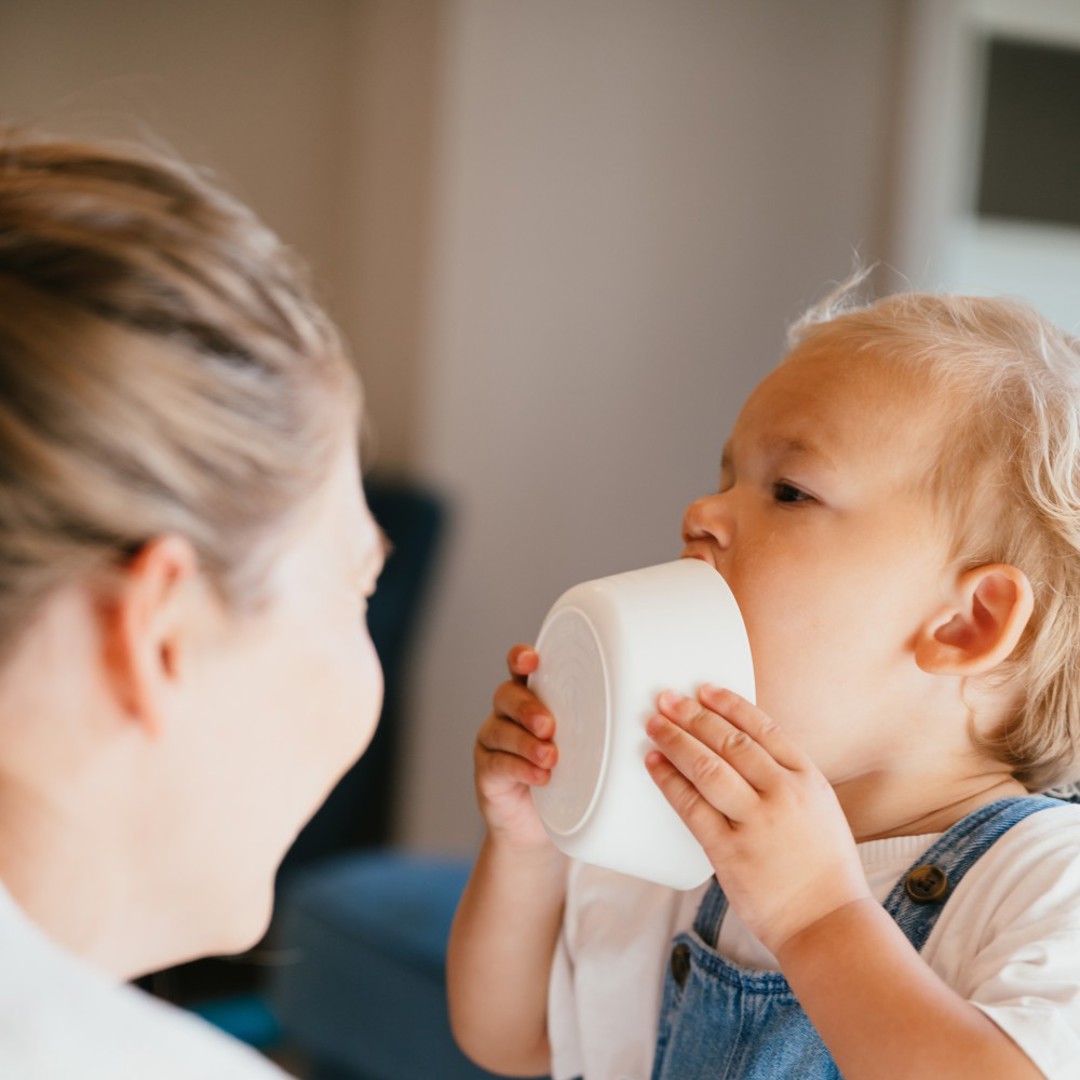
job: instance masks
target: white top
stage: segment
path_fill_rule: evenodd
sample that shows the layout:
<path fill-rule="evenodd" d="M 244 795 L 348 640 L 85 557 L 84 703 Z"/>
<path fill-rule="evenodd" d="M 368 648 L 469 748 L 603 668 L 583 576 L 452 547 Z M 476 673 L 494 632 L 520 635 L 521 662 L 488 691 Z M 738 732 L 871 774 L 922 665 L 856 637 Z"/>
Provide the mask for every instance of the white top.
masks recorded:
<path fill-rule="evenodd" d="M 1051 1080 L 1080 1077 L 1080 806 L 1067 804 L 1032 814 L 1011 828 L 967 873 L 947 902 L 920 955 L 945 982 L 991 1017 Z M 649 1080 L 653 1060 L 663 984 L 672 937 L 691 928 L 707 885 L 685 893 L 576 862 L 571 866 L 565 917 L 551 976 L 548 1019 L 553 1080 Z M 857 846 L 872 894 L 882 903 L 898 879 L 938 837 L 926 835 L 867 842 Z M 774 959 L 729 908 L 716 945 L 720 954 L 746 967 L 777 970 Z"/>
<path fill-rule="evenodd" d="M 170 1006 L 87 965 L 49 940 L 21 911 L 0 884 L 0 1077 L 22 1080 L 236 1080 L 282 1080 L 287 1075 L 254 1052 L 198 1018 Z"/>

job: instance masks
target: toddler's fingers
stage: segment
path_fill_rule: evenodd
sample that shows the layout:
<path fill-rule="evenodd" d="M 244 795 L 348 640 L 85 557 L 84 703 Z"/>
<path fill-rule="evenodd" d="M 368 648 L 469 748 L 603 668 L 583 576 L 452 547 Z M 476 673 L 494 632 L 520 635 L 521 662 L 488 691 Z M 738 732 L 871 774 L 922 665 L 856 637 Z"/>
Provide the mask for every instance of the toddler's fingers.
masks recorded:
<path fill-rule="evenodd" d="M 803 771 L 810 763 L 806 756 L 782 731 L 768 715 L 735 692 L 706 684 L 699 690 L 699 697 L 702 703 L 745 733 L 771 755 L 774 760 L 787 769 Z"/>
<path fill-rule="evenodd" d="M 519 724 L 541 739 L 551 739 L 555 730 L 555 722 L 538 697 L 526 687 L 514 681 L 509 681 L 502 684 L 496 689 L 493 699 L 493 704 L 495 713 Z"/>
<path fill-rule="evenodd" d="M 498 795 L 500 792 L 522 784 L 532 787 L 545 785 L 550 781 L 550 770 L 538 767 L 519 755 L 490 750 L 478 745 L 476 767 L 478 789 L 489 797 Z"/>
<path fill-rule="evenodd" d="M 720 840 L 722 834 L 730 830 L 730 822 L 715 810 L 699 791 L 662 752 L 652 751 L 645 758 L 646 767 L 665 798 L 704 848 L 708 850 Z"/>
<path fill-rule="evenodd" d="M 525 679 L 536 670 L 539 665 L 539 656 L 531 645 L 524 644 L 517 644 L 510 649 L 507 658 L 507 666 L 513 678 L 519 682 L 524 683 Z"/>
<path fill-rule="evenodd" d="M 655 715 L 647 722 L 646 730 L 666 759 L 693 787 L 710 806 L 732 821 L 745 821 L 758 804 L 758 794 L 730 763 L 677 723 L 662 715 Z"/>
<path fill-rule="evenodd" d="M 720 707 L 732 704 L 724 692 L 717 691 L 710 696 L 703 695 L 697 700 L 668 691 L 658 697 L 658 705 L 662 713 L 680 725 L 691 735 L 728 762 L 751 787 L 760 792 L 766 790 L 783 776 L 784 767 L 744 729 L 730 722 L 720 712 Z M 749 707 L 749 703 L 733 694 L 731 698 Z"/>
<path fill-rule="evenodd" d="M 537 738 L 519 724 L 498 715 L 492 715 L 479 731 L 477 742 L 483 749 L 511 754 L 523 758 L 544 769 L 549 770 L 553 767 L 557 759 L 557 749 L 552 742 Z"/>

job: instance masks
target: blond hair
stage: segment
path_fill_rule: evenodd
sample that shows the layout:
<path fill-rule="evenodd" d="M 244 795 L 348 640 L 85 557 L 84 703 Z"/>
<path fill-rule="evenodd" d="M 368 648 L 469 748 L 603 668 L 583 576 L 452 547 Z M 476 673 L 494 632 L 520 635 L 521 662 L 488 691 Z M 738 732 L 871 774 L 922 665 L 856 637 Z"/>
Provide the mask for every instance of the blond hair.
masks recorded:
<path fill-rule="evenodd" d="M 0 134 L 0 650 L 7 649 L 42 600 L 63 583 L 113 567 L 155 536 L 172 533 L 189 538 L 209 579 L 231 606 L 255 603 L 274 536 L 326 474 L 345 416 L 354 416 L 358 405 L 356 382 L 335 331 L 310 297 L 299 270 L 276 237 L 249 212 L 194 169 L 141 148 Z"/>
<path fill-rule="evenodd" d="M 856 280 L 841 287 L 797 322 L 788 334 L 791 346 L 834 343 L 853 355 L 870 356 L 925 377 L 940 394 L 923 400 L 950 403 L 946 424 L 928 480 L 954 540 L 954 553 L 961 568 L 1004 562 L 1022 569 L 1030 579 L 1035 596 L 1035 612 L 1016 651 L 993 675 L 993 685 L 1009 693 L 1015 706 L 998 729 L 976 736 L 984 749 L 1010 766 L 1014 776 L 1033 791 L 1076 779 L 1080 741 L 1080 341 L 1054 326 L 1028 304 L 1012 299 L 903 293 L 862 306 L 855 297 Z"/>

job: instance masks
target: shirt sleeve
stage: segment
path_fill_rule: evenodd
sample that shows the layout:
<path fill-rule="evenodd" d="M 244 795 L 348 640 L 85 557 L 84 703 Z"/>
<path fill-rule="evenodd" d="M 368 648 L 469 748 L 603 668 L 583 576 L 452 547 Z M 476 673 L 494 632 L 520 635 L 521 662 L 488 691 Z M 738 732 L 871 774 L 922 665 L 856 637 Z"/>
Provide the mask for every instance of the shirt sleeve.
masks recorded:
<path fill-rule="evenodd" d="M 1050 1080 L 1080 1076 L 1080 807 L 1066 806 L 1036 813 L 1010 829 L 968 873 L 945 908 L 926 948 L 928 962 L 954 987 L 1000 1027 Z"/>

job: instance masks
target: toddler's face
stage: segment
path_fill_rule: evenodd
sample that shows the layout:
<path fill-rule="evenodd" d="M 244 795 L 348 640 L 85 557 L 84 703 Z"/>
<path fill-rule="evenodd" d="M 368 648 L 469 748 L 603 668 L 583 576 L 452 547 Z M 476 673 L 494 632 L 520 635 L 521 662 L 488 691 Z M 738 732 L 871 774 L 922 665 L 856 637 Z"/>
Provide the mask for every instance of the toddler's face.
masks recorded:
<path fill-rule="evenodd" d="M 913 647 L 917 631 L 942 605 L 950 579 L 949 537 L 935 518 L 924 480 L 944 424 L 929 387 L 901 378 L 878 360 L 851 356 L 832 345 L 803 346 L 759 385 L 744 407 L 725 450 L 719 491 L 694 502 L 683 517 L 684 555 L 706 560 L 724 576 L 741 606 L 754 656 L 760 706 L 798 740 L 834 784 L 853 780 L 930 750 L 935 733 L 919 728 L 919 697 L 930 692 L 929 678 L 915 665 Z"/>

